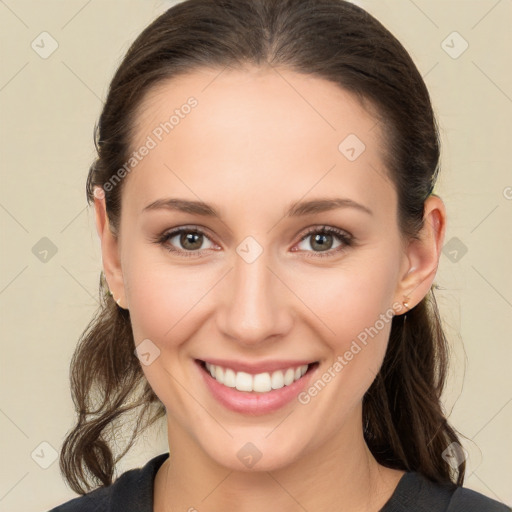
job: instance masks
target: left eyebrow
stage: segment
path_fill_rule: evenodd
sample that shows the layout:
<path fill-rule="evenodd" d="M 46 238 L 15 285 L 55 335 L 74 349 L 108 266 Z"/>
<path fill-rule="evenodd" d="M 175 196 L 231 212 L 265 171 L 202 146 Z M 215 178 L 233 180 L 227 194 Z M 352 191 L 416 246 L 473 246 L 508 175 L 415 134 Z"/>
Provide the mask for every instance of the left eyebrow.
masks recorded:
<path fill-rule="evenodd" d="M 307 201 L 293 202 L 286 212 L 284 217 L 296 217 L 310 215 L 341 208 L 354 208 L 373 216 L 373 212 L 369 208 L 349 198 L 323 198 Z M 200 201 L 188 200 L 173 198 L 163 198 L 155 201 L 143 208 L 143 212 L 161 209 L 165 209 L 179 211 L 195 215 L 214 217 L 222 219 L 221 215 L 213 205 Z"/>
<path fill-rule="evenodd" d="M 322 198 L 320 199 L 293 203 L 287 211 L 286 216 L 291 217 L 310 215 L 340 208 L 352 208 L 357 209 L 370 215 L 374 213 L 367 207 L 349 198 Z"/>

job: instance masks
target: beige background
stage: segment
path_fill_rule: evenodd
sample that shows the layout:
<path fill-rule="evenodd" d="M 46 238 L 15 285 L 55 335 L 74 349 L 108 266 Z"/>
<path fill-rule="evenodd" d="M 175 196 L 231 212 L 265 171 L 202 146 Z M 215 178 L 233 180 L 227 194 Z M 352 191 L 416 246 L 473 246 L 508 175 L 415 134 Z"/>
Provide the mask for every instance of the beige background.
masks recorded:
<path fill-rule="evenodd" d="M 87 209 L 84 190 L 86 174 L 94 154 L 92 133 L 110 78 L 131 41 L 155 17 L 174 2 L 111 0 L 46 1 L 0 0 L 1 75 L 0 86 L 2 172 L 0 200 L 1 242 L 0 306 L 2 342 L 0 416 L 1 437 L 0 511 L 44 511 L 75 496 L 64 484 L 48 443 L 58 450 L 74 419 L 68 385 L 68 367 L 75 343 L 96 308 L 98 279 L 101 260 L 92 211 Z M 437 294 L 454 354 L 450 383 L 444 402 L 453 425 L 468 438 L 463 443 L 469 454 L 466 486 L 512 505 L 511 471 L 512 393 L 510 365 L 512 353 L 512 275 L 510 268 L 512 249 L 512 175 L 510 161 L 512 105 L 512 74 L 510 68 L 512 5 L 510 0 L 369 0 L 360 2 L 401 40 L 414 58 L 429 87 L 440 123 L 443 143 L 442 175 L 436 190 L 446 202 L 449 220 L 445 249 L 436 281 L 443 289 Z M 120 465 L 120 471 L 141 465 L 156 454 L 166 451 L 165 427 L 148 433 Z M 44 30 L 59 43 L 56 51 L 45 60 L 31 48 L 31 41 L 40 42 Z M 58 251 L 43 263 L 32 250 L 43 236 L 49 238 Z M 469 46 L 458 58 L 453 58 L 463 47 L 466 40 Z M 51 48 L 48 38 L 44 48 Z"/>

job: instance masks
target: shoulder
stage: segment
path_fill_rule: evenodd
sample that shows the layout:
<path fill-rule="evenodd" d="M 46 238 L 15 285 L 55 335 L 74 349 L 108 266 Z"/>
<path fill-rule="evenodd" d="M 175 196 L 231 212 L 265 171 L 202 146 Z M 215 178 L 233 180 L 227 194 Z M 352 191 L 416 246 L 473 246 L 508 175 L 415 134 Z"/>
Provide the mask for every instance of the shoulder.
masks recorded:
<path fill-rule="evenodd" d="M 472 490 L 449 483 L 444 484 L 433 482 L 418 472 L 406 472 L 399 482 L 392 496 L 381 510 L 381 512 L 407 512 L 411 511 L 418 512 L 511 512 L 510 508 L 499 502 Z"/>
<path fill-rule="evenodd" d="M 98 488 L 79 497 L 75 498 L 52 509 L 48 512 L 113 512 L 119 510 L 126 512 L 152 512 L 153 498 L 153 486 L 155 475 L 159 468 L 168 457 L 168 453 L 158 456 L 148 461 L 144 467 L 129 470 L 121 475 L 109 486 Z"/>
<path fill-rule="evenodd" d="M 462 487 L 458 487 L 454 492 L 447 512 L 511 512 L 512 509 L 504 504 L 475 491 Z"/>
<path fill-rule="evenodd" d="M 79 497 L 75 498 L 52 509 L 48 512 L 86 512 L 90 511 L 105 512 L 109 510 L 110 495 L 115 484 L 115 483 L 107 487 L 101 487 Z"/>

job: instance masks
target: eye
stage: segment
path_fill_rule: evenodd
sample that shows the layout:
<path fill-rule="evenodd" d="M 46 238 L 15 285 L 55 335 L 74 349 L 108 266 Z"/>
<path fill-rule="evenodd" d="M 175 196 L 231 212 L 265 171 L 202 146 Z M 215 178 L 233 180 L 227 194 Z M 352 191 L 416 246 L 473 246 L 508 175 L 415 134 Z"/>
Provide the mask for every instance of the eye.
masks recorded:
<path fill-rule="evenodd" d="M 307 257 L 322 257 L 335 256 L 347 248 L 353 245 L 354 241 L 353 236 L 344 231 L 334 227 L 325 226 L 310 229 L 301 239 L 300 244 L 307 245 L 314 249 L 312 254 L 308 254 Z M 339 242 L 337 246 L 335 244 L 336 238 Z M 311 252 L 304 248 L 300 248 L 300 250 L 306 250 L 307 252 Z M 296 251 L 296 249 L 291 250 Z"/>
<path fill-rule="evenodd" d="M 188 257 L 194 257 L 201 256 L 204 251 L 216 247 L 206 234 L 206 233 L 197 228 L 192 228 L 182 227 L 166 233 L 165 233 L 154 242 L 161 244 L 170 252 L 176 253 Z M 205 241 L 209 242 L 211 246 L 202 247 Z"/>
<path fill-rule="evenodd" d="M 354 244 L 354 239 L 352 235 L 338 228 L 326 226 L 312 228 L 303 235 L 298 245 L 302 244 L 306 246 L 308 238 L 310 240 L 309 245 L 315 250 L 311 251 L 304 247 L 292 248 L 292 252 L 305 251 L 314 254 L 307 254 L 307 257 L 324 257 L 335 256 Z M 154 242 L 164 246 L 169 252 L 174 253 L 180 256 L 191 257 L 200 257 L 207 249 L 214 249 L 218 247 L 211 240 L 204 231 L 196 227 L 193 228 L 184 226 L 165 233 L 155 239 Z M 209 246 L 203 247 L 205 241 L 209 243 Z M 339 245 L 335 245 L 337 240 Z"/>

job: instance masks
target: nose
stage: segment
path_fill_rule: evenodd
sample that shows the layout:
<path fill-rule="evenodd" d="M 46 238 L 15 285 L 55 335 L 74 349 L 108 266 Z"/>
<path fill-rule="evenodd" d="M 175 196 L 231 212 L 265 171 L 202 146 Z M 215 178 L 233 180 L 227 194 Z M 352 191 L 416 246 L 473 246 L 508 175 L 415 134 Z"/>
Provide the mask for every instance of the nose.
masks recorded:
<path fill-rule="evenodd" d="M 293 319 L 293 314 L 290 301 L 292 294 L 285 285 L 267 257 L 265 250 L 255 261 L 249 263 L 239 256 L 235 255 L 234 266 L 227 276 L 222 286 L 222 296 L 217 312 L 217 324 L 220 331 L 223 335 L 247 346 L 259 345 L 269 339 L 273 341 L 277 338 L 284 336 L 291 330 Z"/>

